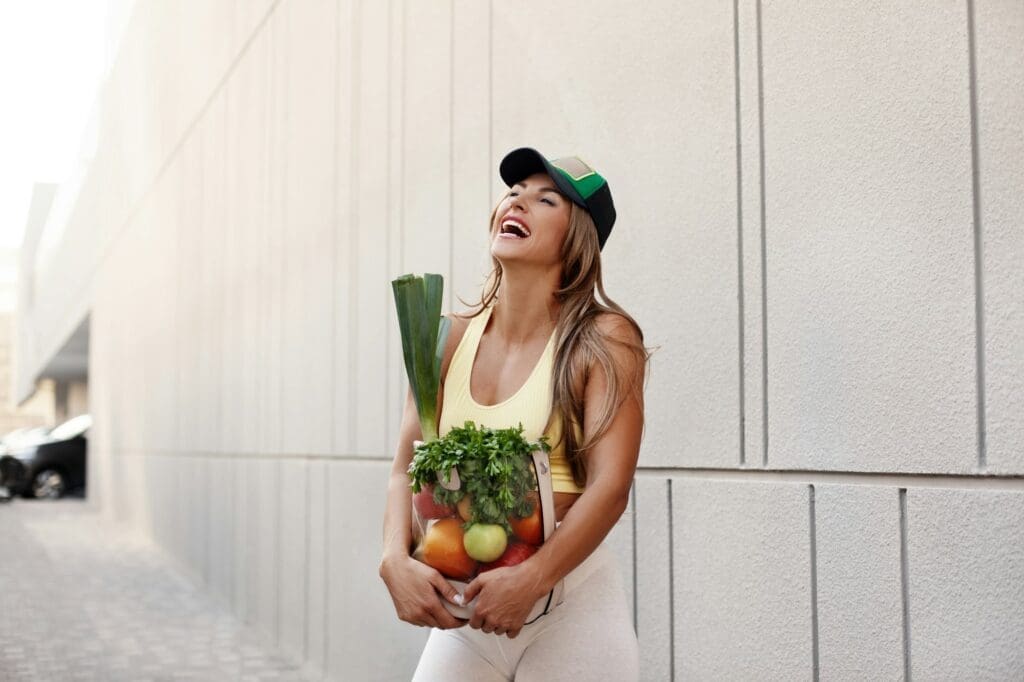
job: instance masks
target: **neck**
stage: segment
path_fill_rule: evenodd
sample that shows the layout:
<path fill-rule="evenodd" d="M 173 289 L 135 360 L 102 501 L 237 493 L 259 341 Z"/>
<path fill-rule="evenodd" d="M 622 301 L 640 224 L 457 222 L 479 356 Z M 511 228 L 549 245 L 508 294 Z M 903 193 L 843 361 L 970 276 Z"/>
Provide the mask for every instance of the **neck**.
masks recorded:
<path fill-rule="evenodd" d="M 494 332 L 509 345 L 519 345 L 541 336 L 548 337 L 556 324 L 560 307 L 553 296 L 560 274 L 556 272 L 545 276 L 537 276 L 537 272 L 525 273 L 512 271 L 505 269 L 502 276 L 502 281 L 495 301 L 496 305 L 491 315 Z"/>

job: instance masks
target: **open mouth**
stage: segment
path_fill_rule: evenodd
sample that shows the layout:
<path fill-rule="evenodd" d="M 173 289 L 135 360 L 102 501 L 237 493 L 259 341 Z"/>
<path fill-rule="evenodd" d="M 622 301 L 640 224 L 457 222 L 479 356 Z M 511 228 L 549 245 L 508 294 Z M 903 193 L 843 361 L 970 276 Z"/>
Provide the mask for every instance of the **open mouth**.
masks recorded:
<path fill-rule="evenodd" d="M 504 238 L 525 239 L 530 236 L 530 231 L 526 224 L 519 220 L 514 218 L 506 218 L 501 222 L 499 236 Z"/>

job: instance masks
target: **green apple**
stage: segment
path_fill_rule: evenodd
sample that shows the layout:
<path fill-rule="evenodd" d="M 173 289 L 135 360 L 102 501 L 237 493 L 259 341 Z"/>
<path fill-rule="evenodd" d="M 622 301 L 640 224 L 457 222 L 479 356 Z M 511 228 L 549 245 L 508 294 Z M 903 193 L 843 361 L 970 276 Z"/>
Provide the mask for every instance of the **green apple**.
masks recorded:
<path fill-rule="evenodd" d="M 475 523 L 465 533 L 463 539 L 464 548 L 469 556 L 477 561 L 489 562 L 498 559 L 505 551 L 508 540 L 507 535 L 503 527 L 497 524 L 491 524 Z"/>

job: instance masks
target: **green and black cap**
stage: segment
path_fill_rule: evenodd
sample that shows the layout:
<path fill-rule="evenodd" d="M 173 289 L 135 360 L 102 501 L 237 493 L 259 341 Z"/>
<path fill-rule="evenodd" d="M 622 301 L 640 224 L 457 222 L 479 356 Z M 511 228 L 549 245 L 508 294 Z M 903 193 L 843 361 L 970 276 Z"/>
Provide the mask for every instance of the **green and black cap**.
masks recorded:
<path fill-rule="evenodd" d="M 524 147 L 509 152 L 500 163 L 499 171 L 504 182 L 510 187 L 535 173 L 544 172 L 550 176 L 560 191 L 572 201 L 587 210 L 595 223 L 601 249 L 606 242 L 616 218 L 616 212 L 607 181 L 592 168 L 576 156 L 572 156 L 549 161 L 535 149 Z"/>

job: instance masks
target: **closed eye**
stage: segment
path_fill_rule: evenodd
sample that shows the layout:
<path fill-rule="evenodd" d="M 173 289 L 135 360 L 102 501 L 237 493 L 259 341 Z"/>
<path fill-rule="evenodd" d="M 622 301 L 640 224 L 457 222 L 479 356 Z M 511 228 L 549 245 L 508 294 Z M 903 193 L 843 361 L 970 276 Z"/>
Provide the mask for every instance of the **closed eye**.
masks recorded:
<path fill-rule="evenodd" d="M 556 202 L 548 198 L 543 198 L 539 201 L 553 207 L 557 205 Z M 508 197 L 514 197 L 519 196 L 519 193 L 515 191 L 509 191 Z"/>

